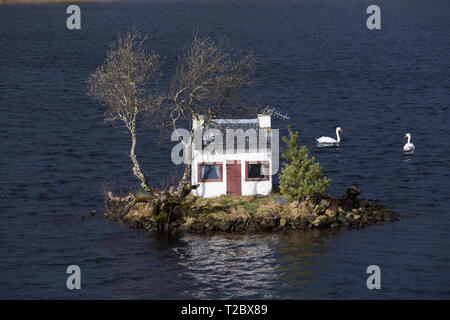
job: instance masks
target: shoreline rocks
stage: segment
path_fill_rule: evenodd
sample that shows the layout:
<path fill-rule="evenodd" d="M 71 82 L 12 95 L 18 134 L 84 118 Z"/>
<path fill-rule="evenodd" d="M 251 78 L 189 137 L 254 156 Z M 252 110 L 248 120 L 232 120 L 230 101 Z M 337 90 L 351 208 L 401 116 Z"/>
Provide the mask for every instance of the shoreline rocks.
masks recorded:
<path fill-rule="evenodd" d="M 134 228 L 141 228 L 152 231 L 188 232 L 195 233 L 213 231 L 242 233 L 283 231 L 295 229 L 335 229 L 343 227 L 360 229 L 372 224 L 379 224 L 383 221 L 399 221 L 402 217 L 377 201 L 356 198 L 362 193 L 354 187 L 350 187 L 340 199 L 327 194 L 314 195 L 301 200 L 297 200 L 281 203 L 273 197 L 260 198 L 252 197 L 243 197 L 229 198 L 223 197 L 211 199 L 197 198 L 188 199 L 187 203 L 182 206 L 175 208 L 171 214 L 161 213 L 154 215 L 151 203 L 137 202 L 124 217 L 119 217 L 111 209 L 105 213 L 108 218 Z"/>

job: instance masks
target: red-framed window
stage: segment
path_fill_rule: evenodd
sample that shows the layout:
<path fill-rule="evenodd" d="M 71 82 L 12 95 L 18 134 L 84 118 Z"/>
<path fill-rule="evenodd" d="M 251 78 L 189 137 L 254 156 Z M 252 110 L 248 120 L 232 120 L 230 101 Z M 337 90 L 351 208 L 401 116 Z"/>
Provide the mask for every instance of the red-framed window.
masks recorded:
<path fill-rule="evenodd" d="M 198 182 L 222 182 L 223 180 L 223 164 L 220 162 L 204 162 L 198 164 Z"/>
<path fill-rule="evenodd" d="M 266 181 L 270 180 L 269 165 L 269 161 L 246 161 L 245 164 L 245 181 Z"/>

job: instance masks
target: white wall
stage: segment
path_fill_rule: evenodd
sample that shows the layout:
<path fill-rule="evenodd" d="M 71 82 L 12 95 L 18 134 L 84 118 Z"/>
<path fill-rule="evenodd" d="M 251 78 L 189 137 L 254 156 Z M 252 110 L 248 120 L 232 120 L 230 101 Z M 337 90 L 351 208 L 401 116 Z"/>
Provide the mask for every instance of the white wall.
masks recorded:
<path fill-rule="evenodd" d="M 192 180 L 193 184 L 200 184 L 199 188 L 193 191 L 194 195 L 205 197 L 216 197 L 222 195 L 226 195 L 227 185 L 227 179 L 226 160 L 241 160 L 241 181 L 242 195 L 266 195 L 270 193 L 272 189 L 272 176 L 269 175 L 269 181 L 245 181 L 245 161 L 265 161 L 269 162 L 269 172 L 271 172 L 271 152 L 251 153 L 227 154 L 201 154 L 195 151 L 194 152 L 194 158 L 192 164 Z M 223 164 L 223 182 L 198 182 L 198 164 L 202 162 L 219 162 Z"/>

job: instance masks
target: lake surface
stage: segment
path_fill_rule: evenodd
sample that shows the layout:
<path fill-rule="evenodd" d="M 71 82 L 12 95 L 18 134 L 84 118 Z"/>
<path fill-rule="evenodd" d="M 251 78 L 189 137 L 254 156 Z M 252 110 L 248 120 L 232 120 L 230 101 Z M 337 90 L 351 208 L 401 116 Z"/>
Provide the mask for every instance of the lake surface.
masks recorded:
<path fill-rule="evenodd" d="M 81 4 L 82 30 L 69 32 L 66 27 L 66 4 L 0 5 L 0 298 L 163 299 L 333 299 L 450 298 L 450 212 L 449 75 L 450 3 L 446 1 L 376 1 L 381 8 L 382 30 L 371 31 L 366 28 L 366 9 L 372 1 L 318 0 L 269 2 L 259 1 L 187 1 Z M 187 235 L 178 239 L 128 228 L 103 218 L 103 189 L 110 188 L 128 190 L 136 187 L 128 154 L 130 143 L 126 130 L 103 124 L 103 110 L 84 94 L 84 81 L 103 61 L 108 44 L 133 25 L 149 35 L 147 46 L 165 57 L 163 87 L 170 79 L 177 58 L 197 26 L 203 35 L 226 36 L 234 47 L 254 52 L 259 60 L 253 96 L 264 105 L 269 104 L 292 118 L 288 121 L 274 120 L 272 125 L 285 134 L 288 123 L 299 131 L 302 141 L 322 165 L 332 184 L 329 192 L 340 196 L 350 184 L 361 188 L 365 197 L 379 199 L 396 211 L 409 216 L 406 220 L 355 230 L 293 232 L 267 235 Z M 141 129 L 137 152 L 143 168 L 151 180 L 157 182 L 174 170 L 170 160 L 171 141 L 156 144 L 154 129 Z M 322 135 L 333 136 L 336 126 L 343 127 L 342 142 L 339 148 L 317 148 L 314 139 Z M 66 267 L 72 264 L 80 265 L 83 289 L 70 291 L 66 287 Z M 381 267 L 381 290 L 368 290 L 366 269 L 370 264 Z M 403 155 L 402 150 L 405 132 L 410 132 L 417 151 L 412 155 Z"/>

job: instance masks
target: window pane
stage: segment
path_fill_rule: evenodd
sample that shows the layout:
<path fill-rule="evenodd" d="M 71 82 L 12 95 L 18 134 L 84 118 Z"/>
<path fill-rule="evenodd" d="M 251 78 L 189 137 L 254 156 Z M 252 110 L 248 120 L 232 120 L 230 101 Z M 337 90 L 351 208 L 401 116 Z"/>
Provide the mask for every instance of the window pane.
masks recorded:
<path fill-rule="evenodd" d="M 266 177 L 262 174 L 262 164 L 249 164 L 248 167 L 248 178 L 262 178 Z"/>
<path fill-rule="evenodd" d="M 201 172 L 200 176 L 202 180 L 213 179 L 219 179 L 219 172 L 220 166 L 218 165 L 202 165 L 201 168 Z"/>

